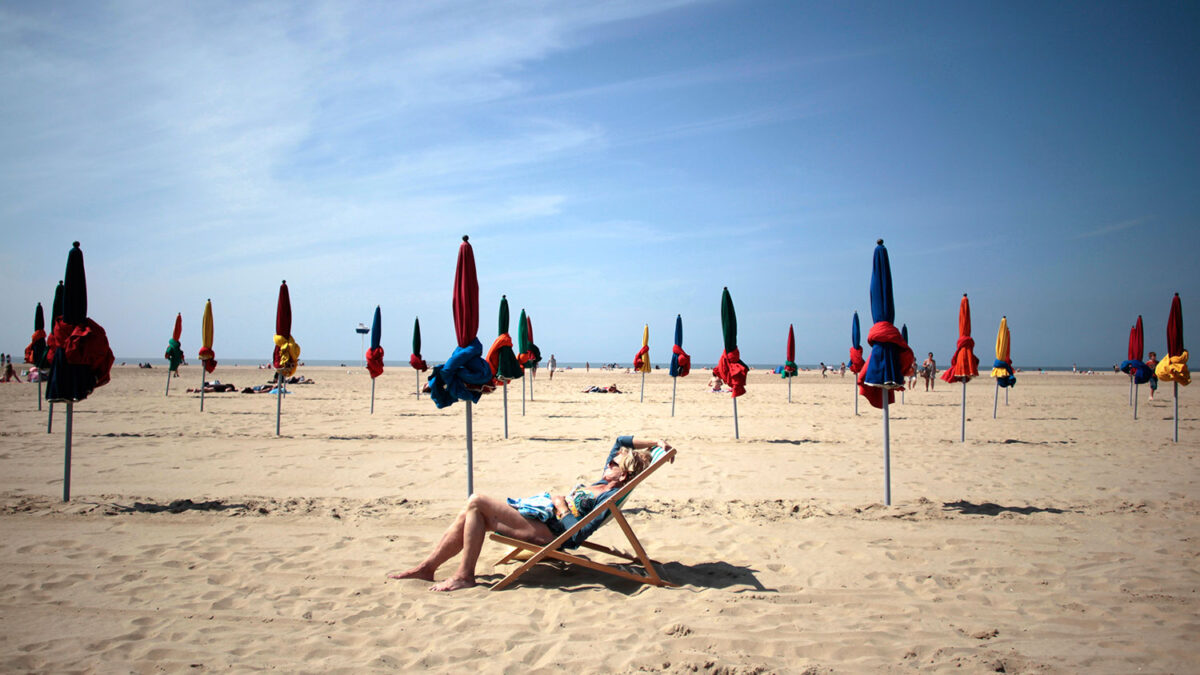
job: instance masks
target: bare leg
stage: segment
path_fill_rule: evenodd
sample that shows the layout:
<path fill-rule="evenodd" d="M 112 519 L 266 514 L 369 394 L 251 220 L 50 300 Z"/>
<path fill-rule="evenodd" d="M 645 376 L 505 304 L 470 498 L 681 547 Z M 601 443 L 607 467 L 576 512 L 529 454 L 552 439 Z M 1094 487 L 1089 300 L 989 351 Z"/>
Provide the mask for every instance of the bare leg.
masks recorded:
<path fill-rule="evenodd" d="M 475 494 L 468 499 L 467 506 L 462 515 L 461 535 L 457 542 L 462 554 L 460 565 L 452 576 L 429 589 L 437 591 L 451 591 L 475 586 L 475 567 L 487 532 L 493 530 L 505 535 L 537 543 L 547 543 L 553 539 L 553 535 L 544 523 L 527 519 L 501 499 Z M 431 554 L 430 562 L 435 560 Z"/>
<path fill-rule="evenodd" d="M 439 566 L 462 550 L 463 542 L 463 529 L 468 509 L 464 508 L 444 533 L 441 539 L 431 552 L 419 565 L 400 573 L 388 574 L 388 578 L 397 579 L 405 579 L 412 578 L 433 581 L 435 572 Z"/>

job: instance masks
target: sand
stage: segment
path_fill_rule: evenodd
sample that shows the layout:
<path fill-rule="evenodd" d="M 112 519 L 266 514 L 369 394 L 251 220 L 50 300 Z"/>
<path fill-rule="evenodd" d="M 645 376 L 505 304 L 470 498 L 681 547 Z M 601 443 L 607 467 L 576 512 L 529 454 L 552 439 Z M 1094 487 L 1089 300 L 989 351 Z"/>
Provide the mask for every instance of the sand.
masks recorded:
<path fill-rule="evenodd" d="M 1196 392 L 1182 389 L 1180 443 L 1171 442 L 1172 389 L 1166 384 L 1133 422 L 1125 375 L 1020 374 L 1017 386 L 992 420 L 993 382 L 984 377 L 967 386 L 967 441 L 959 443 L 961 386 L 909 392 L 891 408 L 891 506 L 885 506 L 880 412 L 862 401 L 855 416 L 851 380 L 805 372 L 791 386 L 770 373 L 755 370 L 738 405 L 740 440 L 735 440 L 731 399 L 705 391 L 703 372 L 679 381 L 675 417 L 670 416 L 672 381 L 662 370 L 645 377 L 645 402 L 639 402 L 640 375 L 577 370 L 538 377 L 523 416 L 519 383 L 509 395 L 506 440 L 499 392 L 473 408 L 475 490 L 500 496 L 523 496 L 593 476 L 615 436 L 665 437 L 679 449 L 679 459 L 650 478 L 627 503 L 630 522 L 675 588 L 644 587 L 582 569 L 537 568 L 504 592 L 487 590 L 509 568 L 492 566 L 503 550 L 488 541 L 481 558 L 479 587 L 451 594 L 428 593 L 425 582 L 387 580 L 384 573 L 411 566 L 428 550 L 466 496 L 465 405 L 438 411 L 427 398 L 415 400 L 413 370 L 392 366 L 377 382 L 375 415 L 369 414 L 370 379 L 356 368 L 305 368 L 316 384 L 295 386 L 283 403 L 282 436 L 275 437 L 275 397 L 210 393 L 200 413 L 196 367 L 186 367 L 164 398 L 165 370 L 118 367 L 111 383 L 75 407 L 71 502 L 62 504 L 64 407 L 56 405 L 53 434 L 36 407 L 34 385 L 0 384 L 0 672 L 376 672 L 852 672 L 1200 673 L 1200 515 Z M 240 387 L 265 382 L 263 370 L 221 367 L 215 376 Z M 596 541 L 623 546 L 619 527 L 598 531 Z M 584 394 L 585 386 L 613 383 L 627 394 Z"/>

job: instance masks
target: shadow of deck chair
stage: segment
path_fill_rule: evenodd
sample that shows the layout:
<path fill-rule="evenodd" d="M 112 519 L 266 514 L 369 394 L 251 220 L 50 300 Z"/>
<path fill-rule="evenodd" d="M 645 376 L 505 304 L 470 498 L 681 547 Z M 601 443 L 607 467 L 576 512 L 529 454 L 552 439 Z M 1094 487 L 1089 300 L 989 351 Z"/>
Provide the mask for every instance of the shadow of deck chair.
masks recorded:
<path fill-rule="evenodd" d="M 659 586 L 675 586 L 661 577 L 621 511 L 621 506 L 634 489 L 666 462 L 672 461 L 676 453 L 675 448 L 665 451 L 658 447 L 652 450 L 652 463 L 622 488 L 599 504 L 589 513 L 546 545 L 535 544 L 496 533 L 490 535 L 491 540 L 514 547 L 495 564 L 506 564 L 524 553 L 529 554 L 523 563 L 494 585 L 491 590 L 502 590 L 538 563 L 550 559 L 577 565 L 632 581 Z M 634 557 L 606 546 L 584 541 L 572 545 L 572 537 L 594 520 L 599 519 L 598 524 L 605 524 L 610 514 L 620 527 L 635 553 Z M 567 552 L 564 548 L 577 546 L 604 553 L 642 566 L 645 574 L 637 574 L 611 564 L 606 564 Z"/>

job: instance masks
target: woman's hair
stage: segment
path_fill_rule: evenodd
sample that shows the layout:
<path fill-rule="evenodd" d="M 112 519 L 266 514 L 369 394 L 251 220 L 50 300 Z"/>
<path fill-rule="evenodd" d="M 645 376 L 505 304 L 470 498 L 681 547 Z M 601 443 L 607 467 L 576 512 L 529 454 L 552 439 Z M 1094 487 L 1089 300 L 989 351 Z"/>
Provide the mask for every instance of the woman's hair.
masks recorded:
<path fill-rule="evenodd" d="M 647 467 L 648 467 L 652 460 L 652 456 L 649 450 L 643 449 L 632 450 L 626 449 L 619 453 L 614 459 L 618 465 L 626 472 L 626 481 L 635 477 Z"/>

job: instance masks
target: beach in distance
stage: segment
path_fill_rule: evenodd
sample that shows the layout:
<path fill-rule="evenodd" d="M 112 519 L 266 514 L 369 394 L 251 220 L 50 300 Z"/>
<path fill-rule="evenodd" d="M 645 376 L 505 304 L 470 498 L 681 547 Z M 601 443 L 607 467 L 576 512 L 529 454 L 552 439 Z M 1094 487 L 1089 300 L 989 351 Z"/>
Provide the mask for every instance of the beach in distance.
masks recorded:
<path fill-rule="evenodd" d="M 1192 673 L 1200 671 L 1200 496 L 1200 390 L 1179 387 L 1179 442 L 1172 442 L 1175 389 L 1140 387 L 1136 421 L 1125 374 L 1020 373 L 1008 396 L 984 376 L 966 385 L 966 442 L 960 440 L 963 387 L 938 381 L 930 393 L 921 381 L 890 407 L 890 506 L 885 505 L 882 413 L 854 394 L 851 374 L 804 372 L 789 382 L 766 370 L 753 370 L 736 410 L 728 394 L 710 392 L 705 369 L 673 382 L 665 368 L 645 375 L 577 368 L 524 382 L 513 381 L 506 397 L 493 392 L 471 407 L 474 490 L 499 497 L 521 497 L 595 480 L 616 436 L 669 440 L 679 455 L 644 481 L 623 506 L 631 526 L 673 587 L 644 586 L 577 567 L 538 566 L 504 591 L 488 590 L 513 567 L 495 564 L 503 547 L 485 541 L 477 587 L 451 593 L 429 593 L 427 582 L 386 578 L 421 561 L 467 497 L 466 404 L 436 410 L 407 365 L 389 366 L 376 382 L 373 415 L 370 378 L 357 366 L 311 366 L 297 372 L 314 383 L 290 385 L 275 435 L 277 398 L 239 390 L 267 382 L 272 373 L 251 367 L 220 367 L 211 375 L 240 391 L 206 395 L 201 413 L 196 365 L 170 380 L 160 358 L 150 370 L 118 365 L 109 383 L 72 408 L 71 501 L 63 503 L 65 405 L 55 404 L 50 433 L 33 384 L 0 383 L 0 672 L 182 672 L 783 673 Z M 620 528 L 610 522 L 592 541 L 628 549 Z M 586 393 L 613 384 L 621 393 Z"/>

